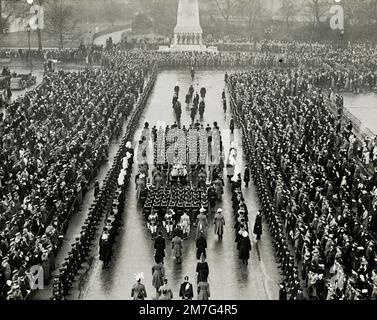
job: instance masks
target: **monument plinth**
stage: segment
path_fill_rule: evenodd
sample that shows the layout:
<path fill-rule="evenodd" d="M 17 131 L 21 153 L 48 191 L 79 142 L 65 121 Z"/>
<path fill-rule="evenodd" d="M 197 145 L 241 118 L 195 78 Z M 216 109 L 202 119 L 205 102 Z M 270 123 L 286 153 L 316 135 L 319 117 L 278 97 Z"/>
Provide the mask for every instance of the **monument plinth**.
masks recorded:
<path fill-rule="evenodd" d="M 176 26 L 174 30 L 174 38 L 170 47 L 160 47 L 160 51 L 217 51 L 217 48 L 207 48 L 203 43 L 203 31 L 200 25 L 199 7 L 198 0 L 179 0 L 178 6 L 177 17 L 177 22 Z"/>

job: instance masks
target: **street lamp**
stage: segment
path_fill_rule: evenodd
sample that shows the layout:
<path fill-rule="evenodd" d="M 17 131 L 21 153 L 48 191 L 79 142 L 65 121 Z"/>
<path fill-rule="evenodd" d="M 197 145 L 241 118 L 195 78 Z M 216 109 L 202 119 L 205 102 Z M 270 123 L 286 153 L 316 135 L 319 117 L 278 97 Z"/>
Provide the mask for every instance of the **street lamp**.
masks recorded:
<path fill-rule="evenodd" d="M 30 36 L 31 28 L 29 23 L 26 28 L 26 29 L 28 36 L 28 56 L 27 54 L 28 59 L 28 63 L 32 64 L 31 63 L 31 47 Z"/>
<path fill-rule="evenodd" d="M 38 1 L 38 2 L 34 0 L 26 0 L 27 4 L 31 6 L 30 11 L 33 9 L 34 12 L 31 12 L 35 21 L 33 21 L 33 29 L 35 29 L 37 33 L 38 39 L 38 48 L 40 52 L 42 49 L 41 26 L 40 28 L 40 19 L 43 19 L 43 9 L 41 5 L 41 0 Z M 42 12 L 42 17 L 41 15 L 40 11 Z"/>
<path fill-rule="evenodd" d="M 338 57 L 340 63 L 342 52 L 343 54 L 343 40 L 345 32 L 344 29 L 340 29 L 339 31 L 340 41 L 339 48 L 340 46 L 339 51 L 339 55 Z"/>
<path fill-rule="evenodd" d="M 343 40 L 345 32 L 344 28 L 343 30 L 342 28 L 340 31 L 340 47 L 342 51 L 343 49 Z"/>

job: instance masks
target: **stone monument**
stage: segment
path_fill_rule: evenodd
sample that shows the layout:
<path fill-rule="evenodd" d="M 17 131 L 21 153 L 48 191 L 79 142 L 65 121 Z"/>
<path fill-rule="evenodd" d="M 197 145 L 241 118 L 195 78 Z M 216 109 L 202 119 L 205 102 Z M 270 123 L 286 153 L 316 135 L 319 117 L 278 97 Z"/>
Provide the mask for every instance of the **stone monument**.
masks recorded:
<path fill-rule="evenodd" d="M 174 37 L 170 48 L 166 47 L 160 47 L 160 51 L 217 51 L 217 48 L 207 48 L 203 43 L 202 34 L 203 36 L 203 31 L 200 25 L 199 9 L 199 5 L 198 0 L 179 0 L 178 6 L 177 17 L 177 22 L 176 26 L 174 30 Z"/>

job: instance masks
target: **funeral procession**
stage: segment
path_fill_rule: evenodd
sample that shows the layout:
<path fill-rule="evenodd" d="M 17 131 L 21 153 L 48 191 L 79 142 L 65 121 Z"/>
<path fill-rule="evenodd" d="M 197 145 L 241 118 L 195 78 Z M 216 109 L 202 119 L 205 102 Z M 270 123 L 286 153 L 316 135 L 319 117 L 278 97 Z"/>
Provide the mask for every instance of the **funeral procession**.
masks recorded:
<path fill-rule="evenodd" d="M 100 300 L 145 300 L 138 311 L 139 316 L 188 314 L 237 315 L 240 309 L 231 301 L 246 300 L 355 300 L 374 301 L 377 296 L 377 0 L 0 0 L 0 303 L 15 300 L 23 301 Z M 174 300 L 186 303 L 186 309 L 177 310 L 154 300 Z M 198 301 L 226 301 L 226 305 L 189 305 Z"/>

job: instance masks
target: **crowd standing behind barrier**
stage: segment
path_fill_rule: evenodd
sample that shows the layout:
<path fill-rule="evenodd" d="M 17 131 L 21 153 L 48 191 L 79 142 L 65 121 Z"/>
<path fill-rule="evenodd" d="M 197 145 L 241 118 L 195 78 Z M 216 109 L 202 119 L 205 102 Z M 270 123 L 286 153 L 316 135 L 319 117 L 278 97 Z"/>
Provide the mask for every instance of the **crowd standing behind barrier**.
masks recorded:
<path fill-rule="evenodd" d="M 71 288 L 81 266 L 90 252 L 90 248 L 93 242 L 99 224 L 105 215 L 105 221 L 100 240 L 100 260 L 104 261 L 104 265 L 106 268 L 111 256 L 112 246 L 114 244 L 121 218 L 122 210 L 126 205 L 125 192 L 128 186 L 131 175 L 134 152 L 130 142 L 126 141 L 131 140 L 138 126 L 140 117 L 144 109 L 149 94 L 154 84 L 157 73 L 157 68 L 152 65 L 151 70 L 150 78 L 129 118 L 125 132 L 111 168 L 107 173 L 102 187 L 90 208 L 87 219 L 81 229 L 80 237 L 76 238 L 71 250 L 59 270 L 59 274 L 55 277 L 53 286 L 52 299 L 57 300 L 65 299 Z M 115 68 L 119 64 L 128 63 L 119 56 L 113 61 Z"/>
<path fill-rule="evenodd" d="M 356 159 L 368 158 L 371 151 L 367 149 L 358 149 L 359 144 L 353 133 L 352 126 L 342 126 L 341 115 L 337 117 L 326 107 L 321 89 L 308 90 L 302 86 L 293 87 L 286 86 L 286 80 L 297 84 L 297 74 L 280 70 L 270 71 L 259 70 L 229 75 L 228 84 L 234 103 L 234 108 L 243 115 L 242 121 L 250 156 L 257 163 L 255 179 L 266 179 L 257 186 L 262 198 L 267 219 L 272 222 L 273 234 L 280 236 L 285 232 L 287 242 L 277 244 L 279 260 L 283 256 L 283 268 L 287 277 L 285 285 L 294 296 L 303 296 L 298 288 L 301 283 L 310 299 L 376 299 L 377 287 L 377 259 L 374 239 L 377 229 L 377 172 L 371 177 L 362 176 L 360 166 Z M 293 248 L 294 257 L 300 268 L 295 268 L 287 243 Z M 302 281 L 295 279 L 298 271 Z M 374 140 L 373 153 L 376 147 Z"/>
<path fill-rule="evenodd" d="M 0 247 L 1 263 L 0 276 L 1 298 L 18 299 L 28 297 L 30 290 L 28 269 L 35 265 L 42 265 L 46 282 L 55 266 L 54 258 L 72 213 L 78 210 L 89 183 L 102 163 L 107 159 L 110 138 L 120 133 L 121 122 L 127 117 L 144 84 L 144 74 L 157 65 L 161 67 L 268 67 L 295 66 L 294 71 L 285 69 L 240 73 L 231 77 L 231 89 L 237 108 L 249 114 L 248 132 L 257 132 L 251 140 L 259 149 L 257 161 L 264 160 L 256 167 L 269 177 L 266 187 L 286 200 L 277 209 L 296 248 L 306 249 L 295 258 L 305 262 L 303 269 L 306 281 L 310 270 L 311 280 L 322 273 L 309 268 L 304 256 L 309 252 L 317 267 L 324 264 L 317 261 L 323 256 L 326 272 L 343 267 L 357 273 L 357 280 L 350 277 L 345 282 L 352 288 L 357 287 L 361 292 L 352 296 L 365 297 L 362 286 L 367 286 L 369 298 L 375 291 L 374 281 L 375 249 L 366 231 L 375 232 L 376 217 L 375 187 L 377 175 L 368 180 L 360 173 L 356 159 L 368 163 L 377 161 L 376 143 L 374 138 L 360 144 L 352 133 L 353 127 L 345 127 L 337 116 L 329 112 L 319 87 L 358 92 L 364 88 L 372 91 L 376 86 L 376 49 L 368 45 L 358 45 L 347 48 L 340 55 L 338 50 L 321 46 L 299 45 L 285 49 L 292 51 L 285 57 L 263 52 L 189 53 L 173 53 L 128 51 L 124 52 L 110 48 L 93 49 L 99 54 L 103 69 L 68 73 L 62 71 L 45 75 L 43 83 L 11 104 L 6 115 L 0 117 Z M 82 233 L 86 248 L 105 207 L 115 189 L 109 181 L 115 181 L 118 175 L 111 171 L 93 206 L 96 210 L 87 221 L 87 230 Z M 294 295 L 299 294 L 295 270 L 283 244 L 277 243 L 283 253 L 278 257 L 289 274 L 289 283 L 294 285 Z M 335 232 L 318 232 L 302 213 L 312 209 L 306 207 L 309 202 L 313 202 L 320 224 L 316 219 L 314 225 L 332 226 Z M 67 258 L 65 287 L 69 287 L 78 266 L 73 263 L 79 254 L 75 251 Z M 44 54 L 57 58 L 72 59 L 72 51 L 44 50 Z M 297 133 L 306 138 L 300 151 L 291 150 L 292 142 L 297 140 Z M 139 113 L 133 113 L 128 132 L 136 129 Z M 279 227 L 279 221 L 271 211 L 268 216 L 273 226 Z M 317 193 L 311 194 L 313 183 L 323 198 L 318 206 Z M 264 189 L 259 189 L 267 207 L 269 200 Z M 307 132 L 315 128 L 316 140 L 312 141 Z M 288 130 L 288 135 L 281 131 L 287 124 L 298 130 Z M 324 145 L 335 158 L 329 160 Z M 346 259 L 351 256 L 350 261 L 339 260 L 339 255 Z M 318 169 L 326 163 L 325 173 Z M 333 245 L 327 245 L 331 233 Z M 294 210 L 289 199 L 295 199 Z M 279 159 L 284 152 L 289 158 Z M 301 200 L 306 196 L 310 199 L 307 203 Z M 313 167 L 303 164 L 309 160 Z M 254 172 L 254 179 L 262 179 Z M 142 99 L 144 104 L 147 97 L 143 94 Z M 278 183 L 282 191 L 276 192 Z M 287 113 L 295 120 L 287 119 Z M 333 193 L 336 197 L 327 199 Z M 312 296 L 319 296 L 311 291 Z"/>
<path fill-rule="evenodd" d="M 40 265 L 43 269 L 44 280 L 47 284 L 54 266 L 54 258 L 72 214 L 79 209 L 90 180 L 96 173 L 102 163 L 107 160 L 110 140 L 113 136 L 119 135 L 123 122 L 128 116 L 144 85 L 143 69 L 147 62 L 133 55 L 125 53 L 122 58 L 115 56 L 109 68 L 68 73 L 62 72 L 46 75 L 41 85 L 26 94 L 11 104 L 5 117 L 0 120 L 1 143 L 0 180 L 0 200 L 1 299 L 15 299 L 24 298 L 30 293 L 29 274 L 30 267 Z"/>

